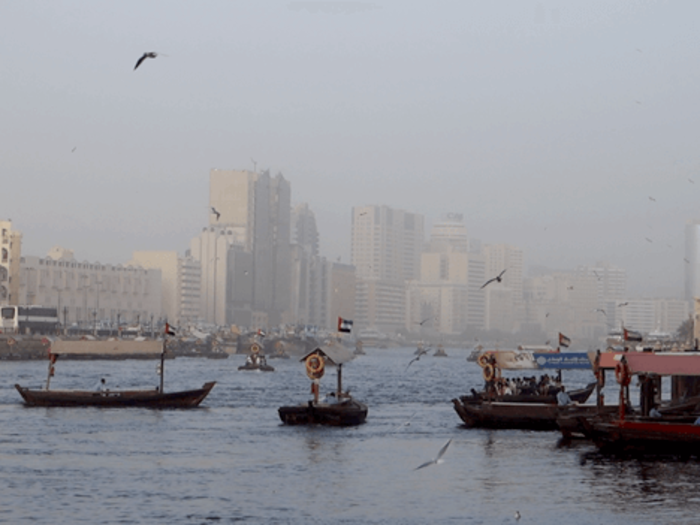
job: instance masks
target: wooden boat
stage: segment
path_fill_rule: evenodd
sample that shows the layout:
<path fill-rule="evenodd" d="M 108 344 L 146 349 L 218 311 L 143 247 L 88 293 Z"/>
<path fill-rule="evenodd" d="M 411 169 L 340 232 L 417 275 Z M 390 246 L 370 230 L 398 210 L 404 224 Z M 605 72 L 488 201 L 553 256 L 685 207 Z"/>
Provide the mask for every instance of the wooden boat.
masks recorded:
<path fill-rule="evenodd" d="M 166 344 L 164 339 L 162 343 L 155 341 L 143 341 L 136 345 L 129 345 L 128 351 L 133 353 L 136 349 L 141 356 L 160 356 L 160 386 L 152 389 L 130 390 L 108 390 L 104 388 L 98 391 L 76 390 L 50 390 L 50 382 L 55 372 L 55 363 L 61 355 L 90 355 L 95 353 L 89 341 L 79 342 L 69 345 L 57 344 L 53 350 L 49 347 L 49 368 L 45 389 L 31 389 L 15 383 L 15 387 L 27 406 L 61 407 L 140 407 L 160 409 L 165 408 L 192 408 L 197 406 L 205 399 L 216 383 L 207 381 L 202 388 L 183 391 L 165 392 L 163 387 L 164 381 L 164 366 L 166 350 Z M 120 352 L 119 345 L 115 345 L 115 353 Z"/>
<path fill-rule="evenodd" d="M 158 389 L 144 390 L 87 391 L 73 390 L 34 390 L 15 384 L 16 388 L 28 406 L 60 407 L 77 407 L 81 406 L 108 407 L 136 407 L 159 408 L 190 408 L 198 406 L 207 396 L 216 383 L 208 382 L 202 388 L 191 390 L 165 393 L 161 393 Z"/>
<path fill-rule="evenodd" d="M 561 375 L 561 369 L 583 369 L 592 367 L 588 354 L 569 352 L 565 353 L 551 352 L 496 351 L 486 353 L 479 357 L 478 362 L 482 368 L 487 387 L 482 393 L 472 389 L 472 394 L 459 397 L 452 400 L 456 412 L 467 427 L 501 428 L 511 428 L 537 430 L 556 430 L 559 411 L 557 396 L 559 389 L 550 387 L 546 394 L 536 393 L 506 393 L 499 387 L 502 369 L 533 370 L 546 370 L 557 369 Z M 589 398 L 596 386 L 597 382 L 591 382 L 586 387 L 568 393 L 571 401 L 575 403 L 583 403 Z"/>
<path fill-rule="evenodd" d="M 436 350 L 433 355 L 433 356 L 438 357 L 447 357 L 447 354 L 445 350 L 444 349 L 443 345 L 439 344 Z"/>
<path fill-rule="evenodd" d="M 268 365 L 265 356 L 260 353 L 261 347 L 256 343 L 251 344 L 251 352 L 246 359 L 246 363 L 243 365 L 238 367 L 238 370 L 247 371 L 256 371 L 271 372 L 275 370 L 272 366 Z"/>
<path fill-rule="evenodd" d="M 700 374 L 700 352 L 669 353 L 635 352 L 624 352 L 612 357 L 616 360 L 615 373 L 616 379 L 620 386 L 620 395 L 616 413 L 607 417 L 590 417 L 582 420 L 588 435 L 600 449 L 613 452 L 692 456 L 700 456 L 700 421 L 698 409 L 698 399 L 696 395 L 684 398 L 680 395 L 695 387 L 696 379 Z M 672 398 L 670 405 L 657 407 L 655 403 L 659 389 L 653 384 L 665 375 L 673 378 Z M 651 388 L 640 387 L 641 404 L 638 411 L 632 410 L 629 395 L 629 385 L 634 374 L 639 376 L 642 383 L 652 384 Z"/>
<path fill-rule="evenodd" d="M 302 358 L 305 363 L 307 374 L 312 381 L 311 390 L 314 398 L 306 403 L 294 406 L 284 406 L 277 409 L 282 423 L 291 425 L 306 424 L 319 424 L 335 426 L 352 426 L 361 424 L 366 421 L 368 406 L 356 400 L 348 393 L 342 391 L 342 365 L 353 358 L 352 353 L 339 345 L 335 346 L 319 347 Z M 328 395 L 322 402 L 319 398 L 319 390 L 320 380 L 324 373 L 326 365 L 337 367 L 337 386 L 336 391 Z"/>
<path fill-rule="evenodd" d="M 465 425 L 469 427 L 496 428 L 508 428 L 538 430 L 555 430 L 559 428 L 557 421 L 561 407 L 557 406 L 556 394 L 544 396 L 505 395 L 490 399 L 481 394 L 462 396 L 452 400 L 455 410 Z M 595 388 L 596 383 L 590 383 L 583 389 L 575 390 L 569 393 L 570 398 L 577 403 L 583 403 L 589 398 Z"/>

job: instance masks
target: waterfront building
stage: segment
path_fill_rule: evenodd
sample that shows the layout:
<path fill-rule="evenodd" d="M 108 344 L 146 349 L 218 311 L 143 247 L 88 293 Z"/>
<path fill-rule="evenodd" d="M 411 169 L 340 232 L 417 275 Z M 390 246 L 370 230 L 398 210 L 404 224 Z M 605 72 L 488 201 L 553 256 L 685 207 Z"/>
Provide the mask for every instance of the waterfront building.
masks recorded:
<path fill-rule="evenodd" d="M 253 324 L 264 322 L 264 327 L 281 323 L 290 307 L 291 253 L 290 249 L 291 193 L 290 185 L 281 174 L 271 177 L 268 171 L 257 173 L 244 170 L 227 170 L 213 169 L 210 173 L 210 199 L 209 230 L 228 240 L 208 241 L 207 249 L 197 246 L 194 240 L 192 246 L 192 254 L 202 265 L 204 317 L 207 321 L 222 325 L 222 321 L 242 316 L 242 303 L 236 316 L 222 311 L 221 299 L 214 301 L 215 289 L 223 289 L 236 297 L 234 280 L 228 286 L 223 280 L 221 265 L 228 271 L 234 271 L 228 262 L 220 258 L 229 252 L 228 247 L 237 247 L 233 251 L 240 264 L 234 265 L 241 269 L 245 266 L 243 253 L 250 254 L 250 269 L 242 271 L 244 276 L 252 281 L 251 299 L 247 314 Z"/>
<path fill-rule="evenodd" d="M 0 305 L 16 305 L 20 304 L 19 299 L 20 277 L 21 241 L 22 237 L 21 233 L 13 229 L 11 220 L 5 221 L 0 221 Z"/>
<path fill-rule="evenodd" d="M 19 303 L 54 307 L 58 309 L 60 321 L 66 326 L 76 325 L 82 328 L 96 328 L 102 325 L 114 326 L 118 323 L 135 325 L 163 320 L 161 293 L 161 271 L 157 269 L 148 269 L 138 266 L 127 266 L 75 261 L 72 251 L 55 246 L 45 258 L 27 256 L 21 257 Z"/>
<path fill-rule="evenodd" d="M 201 267 L 200 263 L 188 254 L 184 258 L 174 251 L 138 251 L 133 254 L 132 261 L 128 264 L 149 269 L 159 269 L 161 273 L 161 309 L 166 319 L 172 324 L 179 326 L 196 324 L 200 318 Z"/>
<path fill-rule="evenodd" d="M 406 326 L 406 282 L 420 278 L 420 262 L 424 239 L 424 219 L 422 215 L 394 209 L 387 206 L 372 205 L 354 207 L 352 213 L 352 231 L 351 260 L 357 275 L 356 310 L 356 326 L 359 330 L 368 328 L 391 334 Z"/>
<path fill-rule="evenodd" d="M 486 280 L 498 275 L 505 270 L 501 282 L 492 283 L 484 289 L 486 300 L 486 328 L 509 332 L 515 331 L 523 320 L 523 251 L 519 248 L 506 244 L 493 244 L 484 246 L 483 250 L 485 261 Z"/>
<path fill-rule="evenodd" d="M 684 290 L 685 299 L 689 304 L 691 309 L 694 308 L 694 298 L 700 298 L 700 219 L 687 220 L 685 228 L 685 283 Z"/>
<path fill-rule="evenodd" d="M 222 326 L 234 324 L 244 326 L 253 326 L 253 288 L 254 284 L 253 255 L 245 249 L 239 230 L 228 226 L 210 226 L 203 229 L 198 236 L 192 239 L 190 245 L 190 255 L 200 266 L 200 282 L 199 309 L 200 317 L 207 323 Z M 258 312 L 256 319 L 262 319 L 264 324 L 258 326 L 267 326 L 267 312 Z"/>
<path fill-rule="evenodd" d="M 479 329 L 484 328 L 484 291 L 480 288 L 484 281 L 484 257 L 478 250 L 471 251 L 466 227 L 461 214 L 449 213 L 433 226 L 427 250 L 421 255 L 421 275 L 419 280 L 411 282 L 408 293 L 408 311 L 406 328 L 410 332 L 438 332 L 443 334 L 458 335 L 468 328 Z"/>

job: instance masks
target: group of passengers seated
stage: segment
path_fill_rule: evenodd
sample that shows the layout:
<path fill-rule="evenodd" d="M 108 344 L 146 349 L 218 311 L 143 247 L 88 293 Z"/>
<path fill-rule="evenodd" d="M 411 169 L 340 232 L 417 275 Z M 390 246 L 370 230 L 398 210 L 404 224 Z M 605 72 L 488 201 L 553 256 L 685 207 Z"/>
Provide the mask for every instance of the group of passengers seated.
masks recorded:
<path fill-rule="evenodd" d="M 537 396 L 556 395 L 562 388 L 561 379 L 550 377 L 547 373 L 538 379 L 535 377 L 525 377 L 507 378 L 501 377 L 494 379 L 493 384 L 496 392 L 500 395 L 514 395 Z"/>

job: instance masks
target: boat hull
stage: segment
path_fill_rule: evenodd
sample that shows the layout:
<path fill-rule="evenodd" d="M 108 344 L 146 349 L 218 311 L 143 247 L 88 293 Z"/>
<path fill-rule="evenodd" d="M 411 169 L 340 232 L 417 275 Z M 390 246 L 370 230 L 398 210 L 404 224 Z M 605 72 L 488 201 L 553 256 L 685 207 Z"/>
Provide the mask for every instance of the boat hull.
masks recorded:
<path fill-rule="evenodd" d="M 504 396 L 500 399 L 491 401 L 478 394 L 470 396 L 464 396 L 452 400 L 455 410 L 466 427 L 505 429 L 554 430 L 560 429 L 556 421 L 560 412 L 555 396 Z M 595 387 L 595 383 L 591 383 L 584 389 L 571 392 L 570 397 L 577 402 L 585 402 Z"/>
<path fill-rule="evenodd" d="M 237 367 L 239 371 L 255 371 L 257 370 L 265 372 L 271 372 L 275 370 L 275 368 L 269 365 L 251 365 L 248 364 Z"/>
<path fill-rule="evenodd" d="M 15 386 L 27 406 L 56 407 L 102 407 L 107 408 L 116 407 L 177 408 L 191 408 L 196 407 L 205 399 L 216 383 L 209 382 L 199 389 L 175 392 L 161 393 L 156 390 L 139 390 L 98 392 L 90 391 L 32 390 L 17 384 Z"/>
<path fill-rule="evenodd" d="M 368 411 L 368 407 L 364 404 L 353 400 L 347 400 L 340 403 L 332 404 L 315 404 L 311 402 L 305 405 L 288 406 L 279 408 L 278 412 L 283 424 L 294 425 L 320 424 L 334 426 L 353 426 L 365 423 Z"/>
<path fill-rule="evenodd" d="M 603 450 L 612 452 L 672 455 L 700 456 L 700 426 L 692 424 L 697 417 L 677 417 L 660 419 L 639 417 L 627 420 L 609 419 L 589 419 L 590 436 L 596 445 Z"/>

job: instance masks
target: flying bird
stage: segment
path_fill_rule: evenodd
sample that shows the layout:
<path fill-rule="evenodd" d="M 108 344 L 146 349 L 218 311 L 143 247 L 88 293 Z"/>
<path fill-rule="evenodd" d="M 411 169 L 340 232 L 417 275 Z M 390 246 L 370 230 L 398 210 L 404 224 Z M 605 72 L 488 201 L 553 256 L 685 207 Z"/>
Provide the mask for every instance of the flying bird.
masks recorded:
<path fill-rule="evenodd" d="M 684 261 L 689 264 L 691 262 L 686 258 L 684 258 Z"/>
<path fill-rule="evenodd" d="M 593 311 L 598 312 L 599 312 L 606 316 L 607 318 L 607 315 L 604 309 L 598 308 Z"/>
<path fill-rule="evenodd" d="M 503 274 L 507 271 L 506 270 L 505 268 L 499 275 L 486 281 L 481 287 L 481 289 L 485 288 L 490 283 L 495 281 L 500 283 L 501 281 L 502 283 L 502 278 Z"/>
<path fill-rule="evenodd" d="M 515 515 L 514 513 L 514 517 L 516 521 L 520 519 L 521 517 L 521 516 L 520 512 L 516 510 Z"/>
<path fill-rule="evenodd" d="M 211 210 L 211 212 L 216 215 L 216 220 L 218 221 L 220 217 L 220 212 L 218 212 L 212 205 Z"/>
<path fill-rule="evenodd" d="M 419 360 L 421 356 L 425 355 L 429 352 L 428 351 L 427 349 L 420 349 L 416 357 L 409 362 L 407 366 L 405 371 L 407 371 L 411 364 L 414 362 Z"/>
<path fill-rule="evenodd" d="M 629 303 L 630 302 L 622 302 L 624 303 L 619 303 L 618 306 L 619 307 L 627 306 Z"/>
<path fill-rule="evenodd" d="M 71 151 L 72 153 L 76 151 L 77 147 L 78 146 L 74 147 Z"/>
<path fill-rule="evenodd" d="M 146 58 L 156 58 L 159 54 L 155 52 L 145 52 L 138 60 L 135 65 L 134 70 L 136 70 Z"/>
<path fill-rule="evenodd" d="M 688 178 L 688 180 L 689 182 L 694 184 L 694 180 L 692 178 Z"/>
<path fill-rule="evenodd" d="M 656 202 L 656 199 L 654 197 L 650 196 L 649 195 L 649 200 L 653 202 Z"/>
<path fill-rule="evenodd" d="M 653 243 L 653 240 L 647 237 L 645 237 L 645 240 L 650 243 Z"/>
<path fill-rule="evenodd" d="M 424 324 L 428 321 L 434 318 L 430 317 L 416 323 L 422 326 Z"/>
<path fill-rule="evenodd" d="M 436 458 L 430 461 L 424 463 L 414 469 L 414 470 L 418 470 L 434 464 L 442 463 L 442 457 L 445 453 L 451 443 L 452 439 L 450 439 L 439 451 Z"/>

